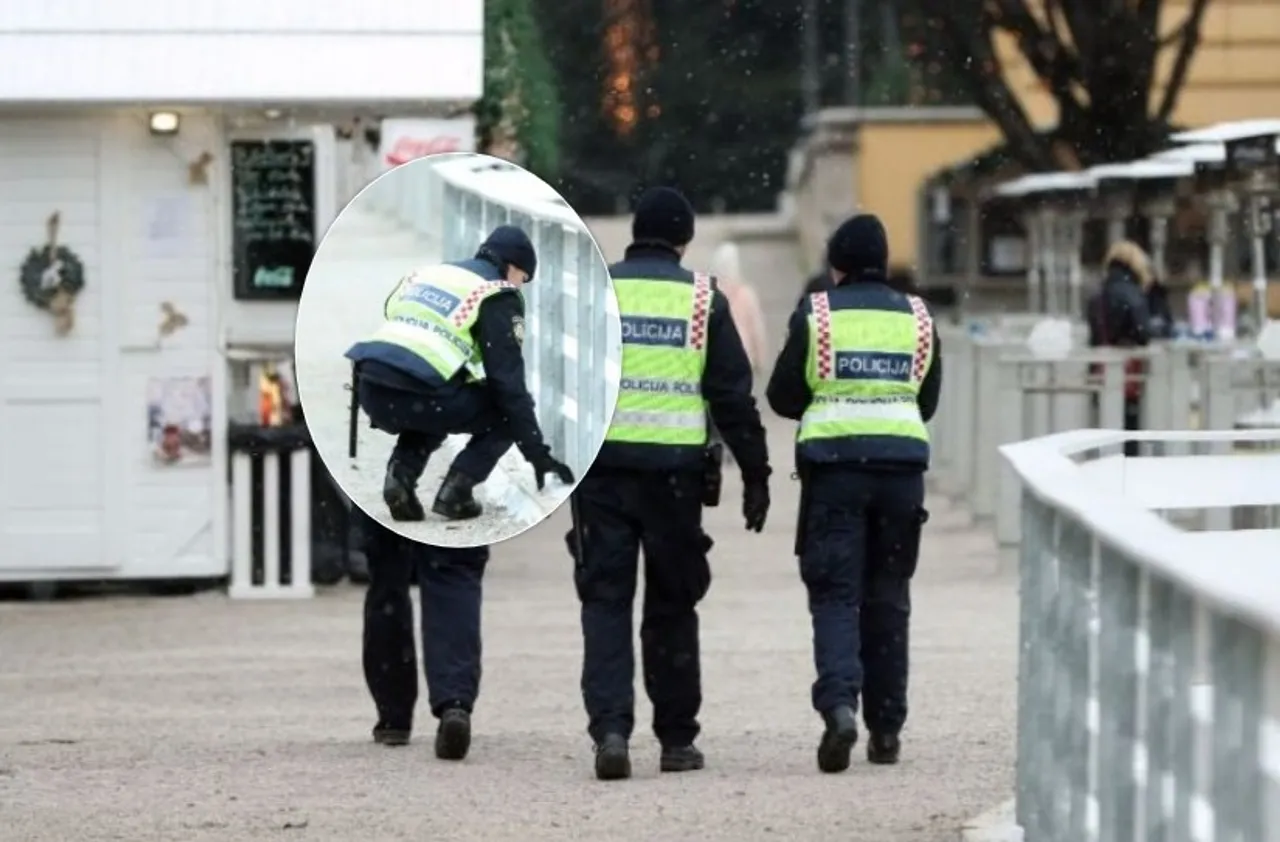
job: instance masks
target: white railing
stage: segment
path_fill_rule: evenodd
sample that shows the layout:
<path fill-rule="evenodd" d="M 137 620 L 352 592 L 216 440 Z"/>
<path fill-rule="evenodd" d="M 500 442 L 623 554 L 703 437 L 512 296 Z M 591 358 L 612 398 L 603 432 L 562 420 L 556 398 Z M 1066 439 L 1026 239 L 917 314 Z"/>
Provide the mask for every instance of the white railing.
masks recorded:
<path fill-rule="evenodd" d="M 616 300 L 603 258 L 581 219 L 549 185 L 516 165 L 483 155 L 457 154 L 410 162 L 393 176 L 379 179 L 368 188 L 364 201 L 439 244 L 444 260 L 470 259 L 488 233 L 501 224 L 514 224 L 528 233 L 537 251 L 538 265 L 534 281 L 523 289 L 526 301 L 526 378 L 537 405 L 539 421 L 553 452 L 581 476 L 594 460 L 610 421 L 620 382 L 621 333 Z"/>
<path fill-rule="evenodd" d="M 941 490 L 964 499 L 976 518 L 992 521 L 999 541 L 1006 546 L 1019 543 L 1021 483 L 999 456 L 999 445 L 1085 427 L 1124 428 L 1125 360 L 1143 359 L 1141 425 L 1148 429 L 1233 429 L 1245 415 L 1274 405 L 1280 397 L 1280 361 L 1262 359 L 1253 348 L 1192 342 L 1163 342 L 1144 349 L 1082 349 L 1083 327 L 1075 326 L 1077 347 L 1059 359 L 1036 357 L 1026 342 L 1036 316 L 1017 315 L 988 320 L 980 331 L 940 325 L 944 365 L 943 392 L 939 412 L 931 426 L 934 455 L 931 471 Z M 1179 452 L 1180 444 L 1161 445 L 1165 452 Z"/>
<path fill-rule="evenodd" d="M 310 447 L 302 446 L 289 452 L 269 450 L 235 450 L 231 456 L 231 495 L 230 522 L 231 573 L 228 596 L 238 599 L 259 598 L 308 598 L 313 596 L 311 550 L 312 545 Z M 281 480 L 287 471 L 287 484 Z"/>
<path fill-rule="evenodd" d="M 1245 432 L 1146 432 L 1077 430 L 1005 446 L 1002 451 L 1023 484 L 1016 816 L 1027 842 L 1264 842 L 1280 838 L 1280 528 L 1280 430 Z M 1126 438 L 1158 443 L 1201 455 L 1128 458 L 1109 454 Z M 1192 531 L 1188 514 L 1235 508 L 1234 529 Z"/>

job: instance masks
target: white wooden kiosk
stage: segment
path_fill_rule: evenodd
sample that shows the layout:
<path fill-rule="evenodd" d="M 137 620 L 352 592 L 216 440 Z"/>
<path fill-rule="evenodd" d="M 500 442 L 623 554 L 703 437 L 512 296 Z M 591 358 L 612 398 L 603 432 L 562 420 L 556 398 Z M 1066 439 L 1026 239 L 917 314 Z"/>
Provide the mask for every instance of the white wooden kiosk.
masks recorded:
<path fill-rule="evenodd" d="M 292 514 L 263 499 L 266 523 L 246 524 L 245 462 L 230 472 L 227 429 L 246 400 L 233 386 L 254 359 L 290 360 L 297 295 L 315 245 L 339 209 L 339 192 L 350 193 L 351 172 L 369 169 L 357 145 L 336 138 L 385 114 L 438 119 L 479 98 L 482 87 L 482 1 L 316 3 L 299 0 L 222 0 L 216 3 L 83 2 L 12 4 L 0 22 L 0 258 L 10 275 L 0 286 L 0 582 L 232 577 L 233 596 L 306 596 L 310 591 L 308 494 L 295 494 Z M 277 494 L 272 478 L 291 472 L 294 487 L 309 488 L 307 458 L 264 457 L 264 496 Z M 296 558 L 282 559 L 272 536 L 291 531 Z M 266 576 L 248 581 L 255 551 Z M 66 258 L 50 272 L 46 254 Z M 280 582 L 281 569 L 291 569 L 291 585 Z M 22 265 L 30 291 L 18 282 Z"/>

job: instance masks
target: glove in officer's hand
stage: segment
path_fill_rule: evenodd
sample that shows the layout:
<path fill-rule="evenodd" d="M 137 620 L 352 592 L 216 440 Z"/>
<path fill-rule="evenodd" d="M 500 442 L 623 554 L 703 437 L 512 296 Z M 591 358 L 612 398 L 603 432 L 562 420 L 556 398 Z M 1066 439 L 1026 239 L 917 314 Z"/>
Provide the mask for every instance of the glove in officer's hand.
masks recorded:
<path fill-rule="evenodd" d="M 538 491 L 544 490 L 547 474 L 554 474 L 560 482 L 567 486 L 572 486 L 576 480 L 569 467 L 550 456 L 546 455 L 538 460 L 533 466 Z"/>
<path fill-rule="evenodd" d="M 770 497 L 767 481 L 756 480 L 745 484 L 743 495 L 743 514 L 747 530 L 761 533 L 770 507 Z"/>

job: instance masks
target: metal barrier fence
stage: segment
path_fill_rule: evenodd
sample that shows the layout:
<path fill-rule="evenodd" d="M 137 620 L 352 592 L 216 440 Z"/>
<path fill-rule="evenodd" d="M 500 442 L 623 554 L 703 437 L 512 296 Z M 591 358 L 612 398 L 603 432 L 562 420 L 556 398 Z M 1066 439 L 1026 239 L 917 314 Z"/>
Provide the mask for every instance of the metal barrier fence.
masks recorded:
<path fill-rule="evenodd" d="M 998 446 L 1052 433 L 1088 427 L 1124 429 L 1126 409 L 1125 386 L 1141 386 L 1138 407 L 1142 429 L 1233 429 L 1246 414 L 1269 407 L 1280 398 L 1280 361 L 1262 359 L 1250 348 L 1191 342 L 1160 343 L 1144 349 L 1075 349 L 1061 359 L 1038 358 L 1028 349 L 1027 338 L 1033 323 L 1041 317 L 1024 316 L 992 321 L 981 332 L 940 325 L 945 367 L 941 408 L 931 427 L 934 446 L 933 473 L 944 492 L 964 497 L 976 518 L 993 520 L 998 540 L 1007 546 L 1020 542 L 1021 482 L 1000 458 Z M 1186 450 L 1175 441 L 1159 445 L 1160 452 L 1173 456 Z M 1126 372 L 1126 361 L 1142 360 L 1142 372 Z"/>
<path fill-rule="evenodd" d="M 1229 507 L 1280 510 L 1280 431 L 1140 433 L 1080 429 L 1006 446 L 1002 451 L 1022 483 L 1021 597 L 1016 816 L 1027 842 L 1269 842 L 1280 837 L 1280 529 L 1189 531 L 1175 523 L 1175 513 Z M 1105 455 L 1130 438 L 1192 455 L 1134 458 Z"/>
<path fill-rule="evenodd" d="M 526 302 L 526 378 L 536 402 L 540 424 L 554 453 L 582 477 L 596 456 L 612 416 L 620 381 L 621 330 L 616 300 L 604 260 L 581 219 L 547 184 L 518 166 L 486 156 L 467 153 L 413 161 L 373 183 L 360 199 L 438 244 L 443 260 L 470 259 L 491 229 L 503 224 L 517 225 L 529 235 L 539 256 L 535 280 L 522 289 Z"/>

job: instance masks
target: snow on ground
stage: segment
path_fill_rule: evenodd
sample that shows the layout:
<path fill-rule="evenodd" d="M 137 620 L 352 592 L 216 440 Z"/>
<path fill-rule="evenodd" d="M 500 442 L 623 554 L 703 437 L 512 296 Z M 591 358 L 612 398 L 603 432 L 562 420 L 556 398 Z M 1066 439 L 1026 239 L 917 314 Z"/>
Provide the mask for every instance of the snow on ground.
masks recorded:
<path fill-rule="evenodd" d="M 339 216 L 318 248 L 299 306 L 295 348 L 299 397 L 320 456 L 342 489 L 362 510 L 401 535 L 435 546 L 471 546 L 496 543 L 513 537 L 542 521 L 568 498 L 569 489 L 549 477 L 547 489 L 538 493 L 531 467 L 513 446 L 488 481 L 477 488 L 476 497 L 485 507 L 484 515 L 472 521 L 452 522 L 431 513 L 430 506 L 451 461 L 467 441 L 467 436 L 453 436 L 432 457 L 417 490 L 427 512 L 426 522 L 402 523 L 391 520 L 382 499 L 382 484 L 394 437 L 370 428 L 367 417 L 361 413 L 356 459 L 347 456 L 351 366 L 343 354 L 353 343 L 369 336 L 381 323 L 384 300 L 397 281 L 411 270 L 440 261 L 438 245 L 355 203 Z"/>

